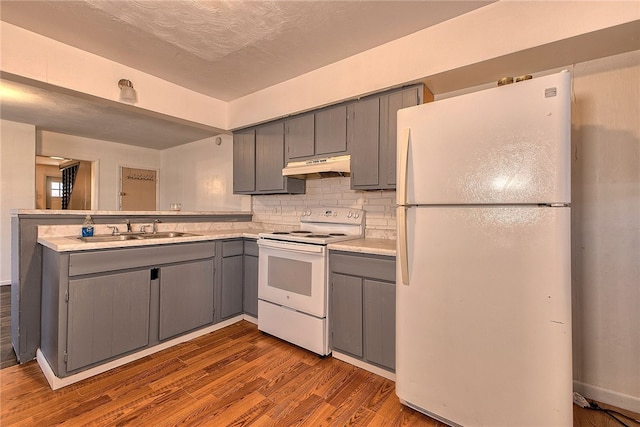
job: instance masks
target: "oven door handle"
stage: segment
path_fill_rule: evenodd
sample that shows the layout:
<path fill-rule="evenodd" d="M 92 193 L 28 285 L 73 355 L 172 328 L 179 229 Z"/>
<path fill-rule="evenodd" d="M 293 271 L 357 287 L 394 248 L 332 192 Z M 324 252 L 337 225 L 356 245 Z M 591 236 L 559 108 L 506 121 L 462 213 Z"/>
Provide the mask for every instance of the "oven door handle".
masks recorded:
<path fill-rule="evenodd" d="M 272 248 L 286 251 L 299 253 L 303 252 L 308 253 L 324 253 L 325 247 L 320 245 L 305 244 L 301 244 L 293 242 L 273 241 L 274 240 L 259 239 L 257 242 L 258 246 L 266 248 Z"/>

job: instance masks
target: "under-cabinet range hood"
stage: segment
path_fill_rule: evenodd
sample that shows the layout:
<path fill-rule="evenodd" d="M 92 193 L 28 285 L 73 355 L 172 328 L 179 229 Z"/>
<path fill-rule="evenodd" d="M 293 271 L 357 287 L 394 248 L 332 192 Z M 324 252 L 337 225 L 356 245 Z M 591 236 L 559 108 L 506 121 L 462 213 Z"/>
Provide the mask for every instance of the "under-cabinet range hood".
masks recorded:
<path fill-rule="evenodd" d="M 338 176 L 345 176 L 350 174 L 350 155 L 344 155 L 342 156 L 330 157 L 318 159 L 313 159 L 305 161 L 289 162 L 286 167 L 282 169 L 283 176 L 287 176 L 295 178 L 308 179 Z"/>

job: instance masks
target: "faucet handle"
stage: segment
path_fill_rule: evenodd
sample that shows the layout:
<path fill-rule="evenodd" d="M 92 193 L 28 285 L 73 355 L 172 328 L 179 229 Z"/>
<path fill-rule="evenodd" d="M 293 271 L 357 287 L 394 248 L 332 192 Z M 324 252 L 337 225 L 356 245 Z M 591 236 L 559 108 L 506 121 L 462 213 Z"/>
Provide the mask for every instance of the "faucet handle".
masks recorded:
<path fill-rule="evenodd" d="M 120 233 L 117 226 L 108 226 L 107 224 L 107 227 L 112 229 L 112 235 L 114 235 L 115 236 L 120 234 Z"/>
<path fill-rule="evenodd" d="M 146 233 L 146 227 L 150 226 L 148 225 L 141 225 L 140 228 L 140 232 L 145 233 Z"/>

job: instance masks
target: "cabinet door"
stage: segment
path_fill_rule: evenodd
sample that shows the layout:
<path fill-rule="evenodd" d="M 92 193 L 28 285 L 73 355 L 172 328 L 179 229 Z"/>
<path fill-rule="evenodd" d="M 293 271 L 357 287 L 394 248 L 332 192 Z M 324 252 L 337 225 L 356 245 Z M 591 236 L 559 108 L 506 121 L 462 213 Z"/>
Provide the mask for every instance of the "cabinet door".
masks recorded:
<path fill-rule="evenodd" d="M 295 160 L 314 156 L 315 152 L 314 147 L 314 114 L 302 116 L 287 120 L 285 123 L 285 145 L 286 161 Z"/>
<path fill-rule="evenodd" d="M 146 346 L 149 338 L 150 270 L 140 270 L 130 272 L 105 275 L 89 278 L 69 280 L 69 289 L 67 343 L 68 360 L 66 369 L 68 372 Z"/>
<path fill-rule="evenodd" d="M 255 146 L 255 131 L 253 130 L 245 130 L 234 133 L 233 138 L 233 192 L 242 194 L 255 191 L 255 161 L 256 157 Z"/>
<path fill-rule="evenodd" d="M 395 283 L 364 279 L 364 307 L 365 359 L 376 364 L 395 370 Z"/>
<path fill-rule="evenodd" d="M 347 137 L 347 115 L 346 106 L 343 105 L 319 111 L 315 113 L 315 154 L 319 156 L 346 154 L 348 152 Z"/>
<path fill-rule="evenodd" d="M 379 97 L 374 97 L 362 100 L 349 105 L 349 130 L 351 157 L 351 187 L 354 188 L 372 186 L 372 187 L 379 186 Z"/>
<path fill-rule="evenodd" d="M 160 267 L 160 315 L 159 336 L 160 340 L 168 338 L 213 322 L 214 260 L 211 259 Z"/>
<path fill-rule="evenodd" d="M 256 241 L 244 241 L 244 265 L 243 288 L 243 306 L 244 312 L 257 318 L 258 312 L 258 249 Z"/>
<path fill-rule="evenodd" d="M 380 189 L 394 189 L 396 184 L 397 134 L 397 113 L 399 109 L 417 105 L 419 101 L 419 87 L 414 87 L 385 95 L 380 98 Z"/>
<path fill-rule="evenodd" d="M 330 317 L 331 339 L 331 348 L 360 357 L 363 357 L 363 309 L 362 286 L 362 278 L 334 273 L 331 276 Z"/>
<path fill-rule="evenodd" d="M 222 319 L 234 316 L 242 313 L 243 309 L 243 255 L 239 255 L 223 258 L 222 263 L 221 305 L 221 315 Z"/>
<path fill-rule="evenodd" d="M 284 166 L 284 147 L 283 126 L 282 122 L 262 126 L 256 129 L 256 190 L 261 192 L 280 191 L 284 190 L 284 179 L 282 173 L 282 169 Z"/>

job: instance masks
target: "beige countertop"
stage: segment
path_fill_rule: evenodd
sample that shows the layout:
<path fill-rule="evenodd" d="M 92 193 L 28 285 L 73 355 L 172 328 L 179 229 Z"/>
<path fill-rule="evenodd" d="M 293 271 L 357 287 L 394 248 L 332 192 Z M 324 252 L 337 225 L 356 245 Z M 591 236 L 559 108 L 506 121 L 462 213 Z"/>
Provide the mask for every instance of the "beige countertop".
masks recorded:
<path fill-rule="evenodd" d="M 391 256 L 396 256 L 396 240 L 382 239 L 362 238 L 362 239 L 351 240 L 335 243 L 328 245 L 328 249 L 360 253 L 373 254 Z"/>
<path fill-rule="evenodd" d="M 168 215 L 177 216 L 209 216 L 252 215 L 250 211 L 176 211 L 169 210 L 157 211 L 117 211 L 95 210 L 53 210 L 31 209 L 11 209 L 11 216 L 24 215 L 62 215 L 75 216 L 79 215 L 84 216 L 88 215 L 95 216 L 129 216 L 133 217 L 138 216 Z"/>
<path fill-rule="evenodd" d="M 146 246 L 165 244 L 176 244 L 238 238 L 258 238 L 259 233 L 265 232 L 270 230 L 255 227 L 253 223 L 226 223 L 225 228 L 211 229 L 202 228 L 203 224 L 185 224 L 181 225 L 159 224 L 162 228 L 158 231 L 181 231 L 194 235 L 170 238 L 138 239 L 108 242 L 94 242 L 88 243 L 80 240 L 77 233 L 77 226 L 52 227 L 44 226 L 39 227 L 38 243 L 57 252 L 66 252 Z M 396 255 L 395 240 L 364 238 L 336 243 L 328 245 L 328 249 L 352 252 L 392 256 Z M 97 226 L 96 234 L 108 234 L 107 226 Z"/>

